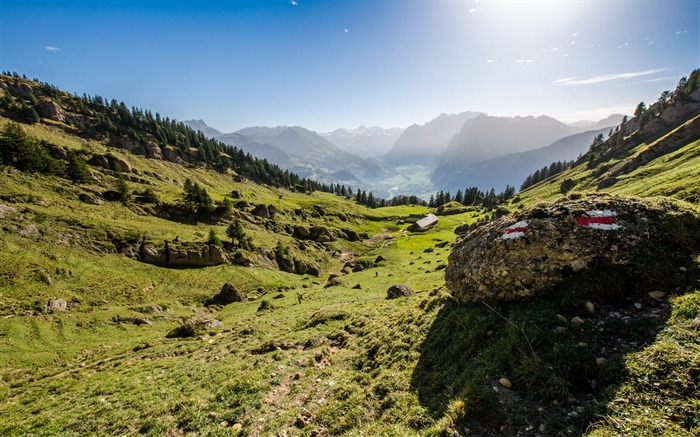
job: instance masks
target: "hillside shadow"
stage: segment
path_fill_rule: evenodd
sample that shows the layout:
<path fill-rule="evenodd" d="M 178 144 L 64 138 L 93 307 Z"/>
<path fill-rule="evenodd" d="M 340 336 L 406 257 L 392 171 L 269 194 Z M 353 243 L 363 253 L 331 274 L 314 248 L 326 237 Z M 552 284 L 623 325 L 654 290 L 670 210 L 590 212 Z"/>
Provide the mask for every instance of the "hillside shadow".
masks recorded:
<path fill-rule="evenodd" d="M 412 375 L 412 386 L 417 392 L 420 403 L 436 421 L 448 414 L 453 419 L 458 432 L 471 435 L 582 435 L 590 424 L 606 415 L 605 407 L 613 398 L 619 385 L 627 379 L 623 361 L 625 354 L 638 351 L 653 342 L 670 317 L 670 305 L 666 299 L 655 299 L 647 295 L 647 290 L 630 291 L 628 282 L 612 278 L 598 278 L 601 288 L 585 296 L 570 283 L 558 288 L 545 297 L 517 303 L 483 303 L 459 304 L 449 299 L 441 308 L 420 347 L 421 355 Z M 509 389 L 498 381 L 506 377 L 513 386 Z"/>

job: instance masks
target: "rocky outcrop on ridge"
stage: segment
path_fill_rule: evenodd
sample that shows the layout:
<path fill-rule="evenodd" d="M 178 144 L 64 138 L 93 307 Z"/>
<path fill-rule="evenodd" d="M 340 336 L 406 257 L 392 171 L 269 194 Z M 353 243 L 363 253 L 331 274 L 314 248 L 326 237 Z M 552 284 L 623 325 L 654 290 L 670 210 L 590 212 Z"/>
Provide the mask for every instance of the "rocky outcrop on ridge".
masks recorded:
<path fill-rule="evenodd" d="M 550 289 L 577 275 L 594 273 L 604 279 L 606 274 L 613 272 L 639 284 L 664 283 L 692 262 L 692 256 L 700 252 L 700 216 L 687 205 L 663 198 L 647 199 L 635 199 L 604 195 L 593 195 L 577 200 L 566 199 L 547 204 L 540 204 L 513 217 L 503 217 L 474 230 L 459 240 L 449 257 L 449 264 L 446 270 L 446 283 L 457 300 L 463 302 L 486 300 L 514 300 L 544 294 Z"/>
<path fill-rule="evenodd" d="M 178 249 L 167 245 L 163 251 L 151 246 L 144 244 L 139 249 L 138 259 L 143 262 L 160 266 L 169 267 L 203 267 L 219 265 L 227 261 L 222 249 L 216 245 L 210 244 L 200 249 Z"/>

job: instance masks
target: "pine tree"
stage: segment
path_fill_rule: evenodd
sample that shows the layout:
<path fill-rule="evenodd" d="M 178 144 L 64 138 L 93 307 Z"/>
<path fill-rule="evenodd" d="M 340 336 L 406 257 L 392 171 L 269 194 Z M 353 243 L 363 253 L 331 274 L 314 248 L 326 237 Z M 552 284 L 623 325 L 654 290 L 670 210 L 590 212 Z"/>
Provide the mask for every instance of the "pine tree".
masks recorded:
<path fill-rule="evenodd" d="M 208 235 L 207 244 L 213 244 L 217 246 L 222 246 L 221 241 L 213 228 L 212 229 L 211 227 Z"/>
<path fill-rule="evenodd" d="M 244 229 L 241 223 L 238 219 L 234 219 L 234 221 L 230 223 L 226 230 L 226 234 L 231 240 L 233 245 L 241 248 L 247 250 L 252 250 L 252 246 L 251 242 Z"/>
<path fill-rule="evenodd" d="M 74 182 L 77 183 L 86 183 L 90 181 L 92 177 L 85 160 L 75 151 L 71 150 L 68 154 L 68 164 L 66 170 L 66 176 Z"/>

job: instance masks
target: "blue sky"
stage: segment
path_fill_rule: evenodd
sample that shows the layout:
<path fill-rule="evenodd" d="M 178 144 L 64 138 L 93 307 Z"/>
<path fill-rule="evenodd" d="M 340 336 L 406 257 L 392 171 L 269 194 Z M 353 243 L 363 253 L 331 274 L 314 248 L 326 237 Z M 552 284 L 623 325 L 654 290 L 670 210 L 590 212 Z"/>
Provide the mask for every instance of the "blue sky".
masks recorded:
<path fill-rule="evenodd" d="M 0 0 L 0 70 L 21 73 L 78 94 L 101 95 L 181 120 L 200 118 L 221 131 L 230 132 L 249 126 L 299 125 L 319 131 L 370 125 L 398 127 L 424 123 L 444 112 L 483 111 L 493 115 L 550 115 L 565 121 L 602 118 L 614 112 L 630 113 L 639 101 L 653 102 L 663 90 L 673 89 L 680 78 L 700 66 L 700 2 L 696 0 L 604 0 L 532 1 L 500 0 L 294 0 L 218 1 Z"/>

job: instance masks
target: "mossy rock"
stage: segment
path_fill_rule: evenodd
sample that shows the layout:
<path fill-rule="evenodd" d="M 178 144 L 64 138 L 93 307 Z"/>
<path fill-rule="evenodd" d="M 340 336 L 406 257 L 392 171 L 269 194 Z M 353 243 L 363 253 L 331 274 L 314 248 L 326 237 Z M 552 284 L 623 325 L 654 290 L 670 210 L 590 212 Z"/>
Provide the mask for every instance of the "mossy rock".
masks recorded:
<path fill-rule="evenodd" d="M 512 300 L 540 295 L 572 278 L 583 277 L 599 282 L 605 278 L 637 286 L 655 286 L 666 285 L 677 276 L 682 267 L 687 267 L 700 251 L 700 216 L 690 205 L 664 198 L 639 199 L 605 195 L 591 195 L 577 200 L 564 199 L 551 203 L 538 205 L 518 213 L 516 217 L 504 217 L 477 229 L 458 241 L 449 258 L 449 265 L 446 270 L 446 282 L 456 299 L 463 302 L 483 300 Z"/>

